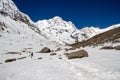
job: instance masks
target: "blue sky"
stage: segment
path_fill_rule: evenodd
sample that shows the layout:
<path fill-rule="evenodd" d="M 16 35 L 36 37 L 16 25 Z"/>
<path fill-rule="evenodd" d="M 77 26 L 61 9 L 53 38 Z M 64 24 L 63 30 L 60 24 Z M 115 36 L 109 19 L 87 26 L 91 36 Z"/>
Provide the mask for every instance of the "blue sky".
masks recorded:
<path fill-rule="evenodd" d="M 49 19 L 55 16 L 59 16 L 63 18 L 64 20 L 68 21 L 72 21 L 75 25 L 76 27 L 80 29 L 80 28 L 88 26 L 93 26 L 103 28 L 110 26 L 114 24 L 116 24 L 120 23 L 120 0 L 13 0 L 19 9 L 23 12 L 29 15 L 31 19 L 35 22 L 39 20 L 48 19 Z"/>

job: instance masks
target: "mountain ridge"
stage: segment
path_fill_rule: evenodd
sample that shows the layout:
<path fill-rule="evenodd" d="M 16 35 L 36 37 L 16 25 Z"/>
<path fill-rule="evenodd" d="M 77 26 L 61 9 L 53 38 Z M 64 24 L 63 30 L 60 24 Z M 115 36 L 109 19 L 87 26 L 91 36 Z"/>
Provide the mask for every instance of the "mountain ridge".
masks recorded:
<path fill-rule="evenodd" d="M 52 18 L 47 20 L 39 20 L 39 21 L 35 23 L 43 34 L 45 35 L 49 35 L 48 37 L 49 39 L 52 35 L 52 38 L 56 38 L 54 39 L 61 43 L 70 43 L 70 42 L 72 43 L 79 42 L 92 38 L 94 36 L 107 31 L 111 29 L 113 29 L 117 27 L 119 27 L 120 24 L 113 25 L 103 29 L 99 29 L 101 28 L 90 26 L 92 27 L 85 27 L 81 29 L 77 29 L 75 25 L 70 21 L 66 21 L 61 18 L 62 17 L 56 16 Z M 70 39 L 73 40 L 69 42 L 68 40 Z M 59 33 L 61 33 L 62 31 L 62 34 L 59 35 Z M 54 33 L 55 32 L 57 33 Z M 61 39 L 63 40 L 60 40 Z"/>
<path fill-rule="evenodd" d="M 3 31 L 3 30 L 7 32 L 11 32 L 14 33 L 14 32 L 18 33 L 22 33 L 22 29 L 20 30 L 20 26 L 24 26 L 25 25 L 32 30 L 36 32 L 40 35 L 46 38 L 47 39 L 48 39 L 61 43 L 59 44 L 64 44 L 68 43 L 69 44 L 83 41 L 89 39 L 94 36 L 109 30 L 112 29 L 113 29 L 119 26 L 120 24 L 117 24 L 104 29 L 97 28 L 93 27 L 86 27 L 81 29 L 77 29 L 75 25 L 70 21 L 66 21 L 60 17 L 58 16 L 56 16 L 50 19 L 46 20 L 40 20 L 37 22 L 33 22 L 28 15 L 25 14 L 20 11 L 17 7 L 12 0 L 0 0 L 0 11 L 1 19 L 0 23 L 1 25 L 0 30 Z M 25 32 L 24 33 L 28 32 L 27 33 L 29 34 L 29 31 L 24 30 L 27 32 Z M 8 22 L 5 21 L 8 20 Z M 17 27 L 18 25 L 19 27 Z M 14 22 L 11 22 L 12 21 Z"/>

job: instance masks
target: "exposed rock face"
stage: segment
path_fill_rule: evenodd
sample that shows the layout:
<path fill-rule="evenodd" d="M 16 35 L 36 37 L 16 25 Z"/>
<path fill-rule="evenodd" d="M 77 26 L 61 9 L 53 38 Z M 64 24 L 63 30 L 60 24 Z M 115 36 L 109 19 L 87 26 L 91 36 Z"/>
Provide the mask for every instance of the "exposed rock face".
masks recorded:
<path fill-rule="evenodd" d="M 16 58 L 19 60 L 21 60 L 27 58 L 27 56 L 23 56 L 25 57 Z"/>
<path fill-rule="evenodd" d="M 120 45 L 116 46 L 115 45 L 114 49 L 119 50 L 120 50 Z"/>
<path fill-rule="evenodd" d="M 56 53 L 52 53 L 49 55 L 53 56 L 57 54 Z"/>
<path fill-rule="evenodd" d="M 21 55 L 21 53 L 19 52 L 8 52 L 5 54 L 17 54 Z"/>
<path fill-rule="evenodd" d="M 114 49 L 114 47 L 110 46 L 105 46 L 103 47 L 99 49 Z"/>
<path fill-rule="evenodd" d="M 41 53 L 50 53 L 51 51 L 48 47 L 44 47 L 40 52 Z"/>
<path fill-rule="evenodd" d="M 67 55 L 68 57 L 68 59 L 80 58 L 84 57 L 88 57 L 88 53 L 84 50 L 80 50 L 80 51 L 73 52 Z"/>
<path fill-rule="evenodd" d="M 118 26 L 118 27 L 105 32 L 97 35 L 85 41 L 80 42 L 73 44 L 69 45 L 75 48 L 89 46 L 96 46 L 100 44 L 103 44 L 108 42 L 113 43 L 120 42 L 120 26 Z"/>
<path fill-rule="evenodd" d="M 24 14 L 20 11 L 19 10 L 12 0 L 0 0 L 0 13 L 5 16 L 8 16 L 13 19 L 16 20 L 23 21 L 21 22 L 28 23 L 29 21 L 29 17 L 28 16 Z"/>
<path fill-rule="evenodd" d="M 39 60 L 44 58 L 40 57 L 36 59 L 38 59 Z"/>
<path fill-rule="evenodd" d="M 9 17 L 14 18 L 15 15 L 18 11 L 19 13 L 19 10 L 16 6 L 12 0 L 0 0 L 0 13 L 5 16 L 11 16 Z"/>
<path fill-rule="evenodd" d="M 120 45 L 118 45 L 114 47 L 112 46 L 105 46 L 99 49 L 111 49 L 120 50 Z"/>
<path fill-rule="evenodd" d="M 40 30 L 38 29 L 34 23 L 30 18 L 29 16 L 21 12 L 17 7 L 12 0 L 0 0 L 0 15 L 7 17 L 5 16 L 7 16 L 11 19 L 19 23 L 20 22 L 27 24 L 28 26 L 29 27 L 36 32 L 40 34 Z M 0 28 L 0 32 L 2 29 L 2 31 L 6 29 L 3 27 L 7 27 L 5 26 L 6 22 L 2 21 L 0 21 L 0 26 L 2 25 L 2 27 L 0 27 Z"/>
<path fill-rule="evenodd" d="M 13 59 L 9 59 L 5 60 L 5 63 L 16 61 L 16 59 L 14 57 Z"/>

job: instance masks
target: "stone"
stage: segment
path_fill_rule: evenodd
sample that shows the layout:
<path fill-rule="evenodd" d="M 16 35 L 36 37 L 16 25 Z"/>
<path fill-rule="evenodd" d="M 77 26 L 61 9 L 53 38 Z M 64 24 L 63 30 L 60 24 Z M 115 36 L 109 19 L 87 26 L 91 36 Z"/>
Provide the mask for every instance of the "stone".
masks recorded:
<path fill-rule="evenodd" d="M 44 47 L 40 52 L 41 53 L 50 53 L 51 51 L 48 47 Z"/>
<path fill-rule="evenodd" d="M 80 58 L 87 57 L 88 57 L 88 53 L 84 50 L 78 50 L 80 51 L 73 52 L 67 55 L 68 59 Z"/>
<path fill-rule="evenodd" d="M 113 48 L 116 50 L 120 50 L 120 45 L 118 45 Z"/>

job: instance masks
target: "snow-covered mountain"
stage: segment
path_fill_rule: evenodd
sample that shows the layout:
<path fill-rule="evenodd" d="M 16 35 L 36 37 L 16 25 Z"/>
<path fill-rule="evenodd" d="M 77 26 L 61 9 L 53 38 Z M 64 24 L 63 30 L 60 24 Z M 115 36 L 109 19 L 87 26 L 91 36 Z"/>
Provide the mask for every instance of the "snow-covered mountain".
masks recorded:
<path fill-rule="evenodd" d="M 94 26 L 90 27 L 86 27 L 79 30 L 76 30 L 72 35 L 72 36 L 77 38 L 79 42 L 80 41 L 81 43 L 81 41 L 89 39 L 96 35 L 97 35 L 104 32 L 108 31 L 112 29 L 114 29 L 118 27 L 120 27 L 120 24 L 115 24 L 117 25 L 113 25 L 103 29 L 101 29 L 98 27 L 92 27 Z"/>
<path fill-rule="evenodd" d="M 5 16 L 10 16 L 11 18 L 15 18 L 15 15 L 19 13 L 20 13 L 20 12 L 14 3 L 10 0 L 0 0 L 0 13 Z"/>
<path fill-rule="evenodd" d="M 57 16 L 51 19 L 45 20 L 39 20 L 39 21 L 35 23 L 25 14 L 20 11 L 16 6 L 12 0 L 0 0 L 0 35 L 3 35 L 5 33 L 14 35 L 19 34 L 23 34 L 28 37 L 31 35 L 35 35 L 43 36 L 47 41 L 48 39 L 50 40 L 58 42 L 62 44 L 66 44 L 67 43 L 69 44 L 85 40 L 89 39 L 94 36 L 101 33 L 117 27 L 120 25 L 120 24 L 114 25 L 109 27 L 105 29 L 101 29 L 93 27 L 88 27 L 81 29 L 80 30 L 76 28 L 74 24 L 70 21 L 66 21 L 61 18 L 62 17 Z M 30 34 L 29 36 L 26 34 Z"/>
<path fill-rule="evenodd" d="M 58 43 L 52 40 L 50 40 L 46 39 L 44 35 L 42 35 L 38 28 L 34 25 L 33 21 L 25 14 L 20 11 L 19 10 L 13 2 L 12 0 L 0 0 L 0 46 L 3 46 L 1 47 L 0 48 L 0 53 L 5 52 L 13 50 L 21 50 L 27 47 L 27 48 L 31 47 L 36 50 L 38 49 L 38 50 L 42 48 L 44 46 L 50 46 L 48 45 L 52 44 L 52 46 L 59 44 Z"/>
<path fill-rule="evenodd" d="M 74 24 L 70 21 L 68 21 L 68 22 L 64 20 L 60 17 L 58 16 L 53 17 L 52 19 L 46 20 L 39 20 L 36 24 L 36 26 L 38 26 L 40 31 L 48 38 L 51 39 L 51 38 L 60 43 L 74 43 L 80 41 L 86 40 L 102 32 L 102 30 L 98 28 L 92 27 L 88 27 L 81 29 L 80 30 L 76 28 Z"/>
<path fill-rule="evenodd" d="M 51 18 L 53 19 L 45 20 L 40 20 L 34 24 L 36 24 L 36 25 L 42 33 L 44 35 L 49 39 L 51 39 L 51 38 L 60 43 L 73 43 L 89 39 L 94 36 L 98 34 L 102 33 L 111 29 L 113 29 L 117 27 L 119 27 L 120 24 L 113 25 L 107 28 L 103 29 L 102 29 L 95 27 L 86 27 L 79 30 L 80 29 L 77 29 L 75 25 L 70 21 L 68 21 L 68 22 L 62 19 L 61 17 L 57 16 L 55 17 Z"/>
<path fill-rule="evenodd" d="M 6 18 L 8 16 L 13 19 L 17 21 L 18 20 L 23 22 L 26 23 L 30 21 L 31 21 L 29 17 L 25 14 L 20 11 L 19 10 L 16 6 L 12 0 L 0 0 L 0 11 L 1 15 L 5 16 Z"/>
<path fill-rule="evenodd" d="M 119 44 L 120 42 L 120 25 L 118 24 L 116 25 L 114 25 L 102 30 L 102 33 L 99 34 L 94 36 L 91 38 L 84 41 L 72 44 L 70 45 L 75 48 L 76 47 L 80 47 L 91 46 L 95 47 L 96 46 L 107 44 L 109 44 L 113 46 L 113 44 Z"/>
<path fill-rule="evenodd" d="M 0 13 L 1 17 L 0 18 L 1 18 L 1 22 L 0 20 L 1 24 L 2 24 L 6 25 L 6 21 L 7 22 L 9 22 L 9 19 L 8 21 L 6 20 L 5 19 L 7 18 L 8 20 L 9 17 L 10 20 L 11 21 L 11 20 L 14 21 L 14 24 L 11 22 L 10 22 L 12 25 L 16 24 L 15 23 L 23 24 L 23 23 L 27 25 L 27 26 L 35 31 L 35 32 L 40 33 L 40 32 L 37 28 L 37 26 L 36 28 L 33 22 L 29 17 L 29 16 L 21 12 L 17 7 L 12 0 L 0 0 Z M 4 18 L 5 21 L 3 21 L 2 20 L 2 18 Z M 9 23 L 8 26 L 10 25 Z"/>
<path fill-rule="evenodd" d="M 46 37 L 50 39 L 51 38 L 58 42 L 63 43 L 74 43 L 76 40 L 70 35 L 73 33 L 77 30 L 75 26 L 72 22 L 68 21 L 70 22 L 65 21 L 60 17 L 57 16 L 53 18 L 48 20 L 41 20 L 36 23 L 36 24 L 39 28 L 41 32 L 45 35 L 46 35 Z"/>
<path fill-rule="evenodd" d="M 74 38 L 75 36 L 77 40 L 78 38 L 78 41 L 81 41 L 86 40 L 102 32 L 102 30 L 98 28 L 92 27 L 86 27 L 84 28 L 83 28 L 74 32 L 72 35 Z"/>
<path fill-rule="evenodd" d="M 68 21 L 68 22 L 62 19 L 61 17 L 57 16 L 55 17 L 51 18 L 53 19 L 45 20 L 39 20 L 36 24 L 39 28 L 41 32 L 45 35 L 46 35 L 46 37 L 50 39 L 50 38 L 54 39 L 54 40 L 59 42 L 62 43 L 74 43 L 76 42 L 85 40 L 90 38 L 96 35 L 97 34 L 101 33 L 102 31 L 101 29 L 93 27 L 88 27 L 81 29 L 80 30 L 76 28 L 74 24 L 70 21 Z"/>
<path fill-rule="evenodd" d="M 26 22 L 22 22 L 22 18 L 23 19 L 25 18 L 19 16 L 23 16 L 26 17 L 26 15 L 20 12 L 14 3 L 10 0 L 0 0 L 0 26 L 1 24 L 0 28 L 0 32 L 12 34 L 13 32 L 13 34 L 24 33 L 22 32 L 26 29 L 20 29 L 24 26 L 28 26 L 24 23 Z"/>

